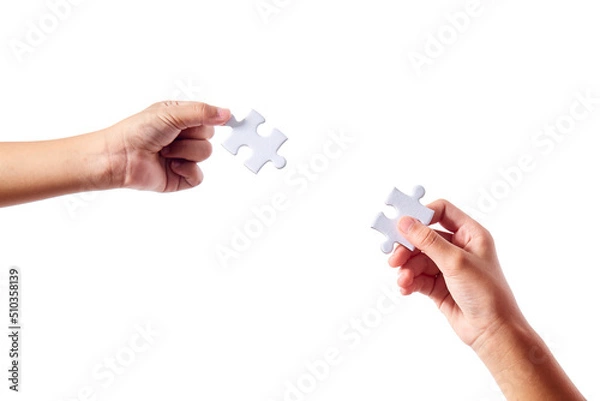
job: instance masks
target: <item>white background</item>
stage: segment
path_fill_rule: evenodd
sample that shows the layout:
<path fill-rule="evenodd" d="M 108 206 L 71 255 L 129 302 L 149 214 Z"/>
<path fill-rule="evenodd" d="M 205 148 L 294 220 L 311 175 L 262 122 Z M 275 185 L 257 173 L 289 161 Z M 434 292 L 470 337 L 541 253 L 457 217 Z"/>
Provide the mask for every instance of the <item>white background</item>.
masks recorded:
<path fill-rule="evenodd" d="M 463 34 L 418 75 L 408 56 L 423 51 L 427 40 L 448 24 L 446 15 L 466 10 L 465 2 L 436 0 L 427 2 L 279 0 L 279 12 L 262 19 L 254 1 L 83 1 L 21 62 L 10 47 L 11 40 L 24 41 L 28 29 L 51 11 L 42 0 L 2 1 L 0 8 L 0 141 L 40 140 L 74 135 L 105 128 L 159 100 L 190 98 L 240 110 L 256 109 L 290 138 L 280 152 L 289 160 L 286 169 L 278 171 L 269 165 L 256 177 L 242 165 L 248 151 L 235 158 L 219 146 L 229 129 L 218 129 L 213 157 L 202 165 L 207 180 L 200 187 L 183 193 L 164 195 L 123 190 L 50 200 L 0 210 L 0 266 L 4 280 L 9 266 L 21 267 L 23 284 L 22 391 L 14 400 L 125 400 L 138 399 L 283 400 L 287 381 L 295 383 L 307 373 L 306 362 L 322 359 L 329 347 L 340 350 L 339 363 L 312 393 L 295 399 L 318 400 L 498 400 L 503 399 L 482 363 L 457 338 L 431 302 L 418 294 L 404 299 L 355 348 L 340 335 L 352 319 L 369 315 L 387 287 L 395 287 L 395 275 L 379 248 L 383 237 L 369 227 L 393 186 L 408 192 L 417 183 L 427 188 L 424 204 L 443 197 L 474 214 L 494 235 L 505 272 L 528 319 L 549 344 L 570 376 L 589 399 L 598 399 L 598 328 L 597 188 L 600 105 L 547 155 L 540 153 L 530 138 L 568 112 L 578 93 L 589 91 L 600 97 L 597 9 L 590 1 L 482 1 L 481 17 L 473 18 Z M 277 192 L 288 196 L 288 208 L 227 267 L 215 256 L 252 217 L 251 208 L 266 205 Z M 331 132 L 345 132 L 356 140 L 302 191 L 285 181 L 303 164 L 315 160 Z M 147 351 L 138 353 L 109 386 L 92 372 L 107 359 L 123 354 L 137 327 L 150 324 L 159 335 Z M 524 153 L 532 156 L 536 165 L 489 212 L 476 213 L 480 190 L 499 185 L 499 170 L 514 167 Z M 2 369 L 8 363 L 6 337 L 0 350 Z M 3 373 L 0 399 L 11 399 Z"/>

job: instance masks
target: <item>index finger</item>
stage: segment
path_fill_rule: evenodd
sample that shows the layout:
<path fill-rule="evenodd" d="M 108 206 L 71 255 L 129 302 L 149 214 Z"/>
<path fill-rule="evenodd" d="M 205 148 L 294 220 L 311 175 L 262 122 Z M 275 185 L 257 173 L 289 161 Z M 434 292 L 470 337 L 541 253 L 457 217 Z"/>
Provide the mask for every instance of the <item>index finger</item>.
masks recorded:
<path fill-rule="evenodd" d="M 443 227 L 453 233 L 457 232 L 461 227 L 468 226 L 473 226 L 482 227 L 476 221 L 464 212 L 448 201 L 444 199 L 439 199 L 426 206 L 434 211 L 434 215 L 430 224 L 434 224 L 438 223 Z"/>
<path fill-rule="evenodd" d="M 398 245 L 394 250 L 392 254 L 388 259 L 389 266 L 395 268 L 404 265 L 407 261 L 421 253 L 421 252 L 417 247 L 412 251 L 402 245 Z M 452 235 L 453 234 L 436 230 L 437 233 L 449 242 L 452 242 Z"/>

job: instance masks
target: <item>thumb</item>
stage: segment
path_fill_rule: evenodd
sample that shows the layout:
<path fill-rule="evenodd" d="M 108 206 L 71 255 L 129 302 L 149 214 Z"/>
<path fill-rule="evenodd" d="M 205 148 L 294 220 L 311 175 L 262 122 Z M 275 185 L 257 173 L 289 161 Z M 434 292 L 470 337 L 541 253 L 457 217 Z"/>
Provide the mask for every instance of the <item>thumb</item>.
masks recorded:
<path fill-rule="evenodd" d="M 404 237 L 417 248 L 431 258 L 442 272 L 450 268 L 456 259 L 457 254 L 460 250 L 441 236 L 434 230 L 424 225 L 418 220 L 408 216 L 403 216 L 398 223 L 398 228 Z"/>
<path fill-rule="evenodd" d="M 164 102 L 159 104 L 158 112 L 160 116 L 178 130 L 182 130 L 203 125 L 213 126 L 225 124 L 231 117 L 231 113 L 229 110 L 198 102 Z"/>

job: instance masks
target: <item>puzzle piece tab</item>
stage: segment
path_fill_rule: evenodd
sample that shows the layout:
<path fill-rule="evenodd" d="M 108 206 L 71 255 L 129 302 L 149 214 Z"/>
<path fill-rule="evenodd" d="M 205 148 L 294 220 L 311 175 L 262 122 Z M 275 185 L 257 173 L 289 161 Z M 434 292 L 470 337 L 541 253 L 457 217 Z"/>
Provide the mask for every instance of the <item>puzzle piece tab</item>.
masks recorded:
<path fill-rule="evenodd" d="M 258 127 L 265 122 L 265 118 L 253 109 L 245 119 L 238 121 L 233 117 L 225 124 L 233 129 L 231 136 L 223 143 L 223 147 L 236 156 L 241 146 L 247 146 L 252 149 L 253 153 L 251 157 L 244 163 L 246 167 L 256 174 L 270 160 L 278 170 L 286 166 L 286 159 L 276 153 L 285 142 L 289 139 L 277 129 L 273 129 L 271 133 L 268 137 L 263 137 L 257 133 Z"/>
<path fill-rule="evenodd" d="M 392 252 L 395 243 L 399 243 L 410 250 L 414 250 L 414 246 L 400 234 L 397 225 L 401 217 L 406 216 L 412 216 L 421 222 L 426 225 L 430 224 L 434 214 L 434 211 L 423 206 L 419 201 L 425 194 L 425 190 L 422 186 L 418 186 L 413 189 L 413 195 L 409 196 L 394 188 L 386 200 L 386 204 L 395 207 L 398 213 L 398 217 L 391 219 L 380 212 L 372 226 L 372 228 L 387 236 L 387 240 L 382 244 L 381 249 L 386 254 Z"/>

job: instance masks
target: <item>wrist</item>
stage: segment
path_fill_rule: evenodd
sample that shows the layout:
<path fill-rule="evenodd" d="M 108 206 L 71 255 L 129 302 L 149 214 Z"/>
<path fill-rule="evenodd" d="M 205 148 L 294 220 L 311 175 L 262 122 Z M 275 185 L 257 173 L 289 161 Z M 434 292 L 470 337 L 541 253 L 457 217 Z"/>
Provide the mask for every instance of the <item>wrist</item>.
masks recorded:
<path fill-rule="evenodd" d="M 488 368 L 507 400 L 519 400 L 523 399 L 539 401 L 585 400 L 562 369 L 542 339 L 524 319 L 519 319 L 500 325 L 483 337 L 474 344 L 473 349 Z"/>
<path fill-rule="evenodd" d="M 117 189 L 125 187 L 127 164 L 127 155 L 126 148 L 121 135 L 113 128 L 109 128 L 95 133 L 99 137 L 103 144 L 103 163 L 103 173 L 100 177 L 100 185 L 104 185 L 104 189 Z"/>
<path fill-rule="evenodd" d="M 82 155 L 82 190 L 87 191 L 106 190 L 120 188 L 120 174 L 121 176 L 119 165 L 116 161 L 117 158 L 111 145 L 107 132 L 102 131 L 92 133 L 83 135 L 78 138 L 85 141 L 85 143 L 82 148 L 86 150 Z"/>
<path fill-rule="evenodd" d="M 484 363 L 492 362 L 509 356 L 524 344 L 532 344 L 540 340 L 537 334 L 524 318 L 507 321 L 499 321 L 489 327 L 487 331 L 483 334 L 473 343 L 471 347 Z"/>

